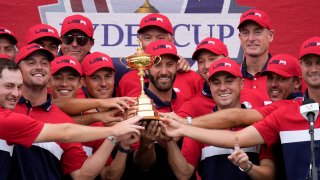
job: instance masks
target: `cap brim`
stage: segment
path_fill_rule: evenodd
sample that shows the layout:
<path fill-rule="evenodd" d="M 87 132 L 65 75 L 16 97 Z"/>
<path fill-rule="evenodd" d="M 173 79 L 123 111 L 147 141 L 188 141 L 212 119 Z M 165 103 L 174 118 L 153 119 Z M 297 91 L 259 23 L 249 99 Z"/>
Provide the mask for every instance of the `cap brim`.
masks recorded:
<path fill-rule="evenodd" d="M 153 24 L 149 24 L 138 29 L 140 30 L 136 31 L 139 33 L 137 34 L 141 34 L 143 30 L 144 31 L 146 28 L 151 27 L 156 27 L 161 29 L 166 32 L 171 34 L 172 36 L 172 32 L 170 32 L 161 26 L 157 25 L 159 24 L 155 24 L 151 23 Z"/>
<path fill-rule="evenodd" d="M 288 78 L 293 77 L 294 76 L 284 71 L 280 70 L 266 70 L 262 72 L 261 71 L 260 76 L 264 76 L 270 73 L 274 73 L 281 76 Z"/>
<path fill-rule="evenodd" d="M 238 26 L 237 29 L 240 29 L 243 24 L 250 21 L 253 22 L 257 23 L 259 25 L 264 28 L 269 28 L 267 25 L 260 22 L 254 19 L 250 18 L 251 19 L 246 19 L 241 22 Z"/>
<path fill-rule="evenodd" d="M 75 68 L 73 68 L 75 67 L 70 65 L 66 65 L 64 66 L 63 66 L 54 70 L 55 71 L 51 71 L 52 76 L 53 75 L 60 70 L 66 68 L 70 68 L 76 71 L 79 75 L 80 76 L 82 76 L 81 72 Z"/>
<path fill-rule="evenodd" d="M 201 51 L 206 50 L 207 50 L 217 55 L 223 55 L 225 54 L 220 51 L 215 49 L 205 48 L 207 47 L 203 47 L 198 49 L 193 53 L 192 58 L 193 60 L 197 60 L 199 55 L 200 52 L 201 54 Z"/>
<path fill-rule="evenodd" d="M 298 57 L 298 59 L 300 59 L 304 56 L 310 54 L 320 55 L 320 52 L 309 51 L 305 51 L 305 52 L 300 53 Z"/>
<path fill-rule="evenodd" d="M 0 36 L 2 36 L 8 38 L 11 43 L 15 45 L 19 42 L 18 41 L 13 35 L 5 33 L 4 33 L 0 34 Z"/>

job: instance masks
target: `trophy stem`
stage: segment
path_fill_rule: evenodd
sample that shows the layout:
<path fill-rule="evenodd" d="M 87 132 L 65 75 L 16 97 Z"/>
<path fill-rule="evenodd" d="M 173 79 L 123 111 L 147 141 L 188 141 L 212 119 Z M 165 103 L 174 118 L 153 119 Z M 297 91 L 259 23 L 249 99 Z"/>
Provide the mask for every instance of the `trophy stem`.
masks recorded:
<path fill-rule="evenodd" d="M 138 71 L 139 71 L 138 74 L 140 78 L 141 90 L 141 95 L 145 95 L 144 88 L 144 70 L 141 68 L 139 68 Z"/>

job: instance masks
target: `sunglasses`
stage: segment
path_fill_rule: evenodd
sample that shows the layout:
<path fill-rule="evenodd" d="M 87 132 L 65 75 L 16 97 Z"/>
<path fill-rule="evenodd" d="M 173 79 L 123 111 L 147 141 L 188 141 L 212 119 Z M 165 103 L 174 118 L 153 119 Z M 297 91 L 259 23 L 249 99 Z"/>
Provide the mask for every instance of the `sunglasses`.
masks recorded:
<path fill-rule="evenodd" d="M 81 46 L 85 46 L 88 42 L 90 39 L 90 38 L 85 36 L 79 35 L 65 35 L 67 36 L 62 36 L 62 42 L 67 45 L 70 45 L 74 40 L 75 38 L 77 43 L 77 44 Z"/>

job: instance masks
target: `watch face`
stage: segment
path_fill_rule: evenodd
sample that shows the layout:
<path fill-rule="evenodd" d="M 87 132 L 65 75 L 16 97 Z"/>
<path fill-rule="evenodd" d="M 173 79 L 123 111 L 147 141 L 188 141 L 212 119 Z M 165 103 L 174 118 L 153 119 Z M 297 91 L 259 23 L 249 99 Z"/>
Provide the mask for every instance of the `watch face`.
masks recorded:
<path fill-rule="evenodd" d="M 108 136 L 107 138 L 114 144 L 118 143 L 116 141 L 116 137 L 114 136 Z"/>

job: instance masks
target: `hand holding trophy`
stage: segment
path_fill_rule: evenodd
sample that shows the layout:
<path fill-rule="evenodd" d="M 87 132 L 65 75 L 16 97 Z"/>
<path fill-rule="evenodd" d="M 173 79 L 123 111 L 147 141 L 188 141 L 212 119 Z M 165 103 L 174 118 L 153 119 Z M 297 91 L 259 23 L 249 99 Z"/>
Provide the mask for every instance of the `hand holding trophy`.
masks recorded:
<path fill-rule="evenodd" d="M 138 74 L 136 74 L 140 77 L 141 89 L 141 93 L 138 99 L 138 111 L 137 115 L 139 116 L 143 116 L 145 120 L 159 120 L 160 118 L 157 111 L 155 109 L 153 105 L 152 101 L 144 92 L 144 78 L 145 74 L 144 70 L 146 70 L 155 65 L 155 62 L 158 63 L 162 60 L 160 56 L 153 56 L 149 54 L 146 54 L 142 49 L 142 45 L 140 41 L 139 42 L 139 46 L 135 54 L 131 55 L 127 57 L 123 58 L 120 58 L 120 62 L 128 68 L 138 70 Z M 124 62 L 123 64 L 123 59 L 126 61 L 126 65 Z"/>

